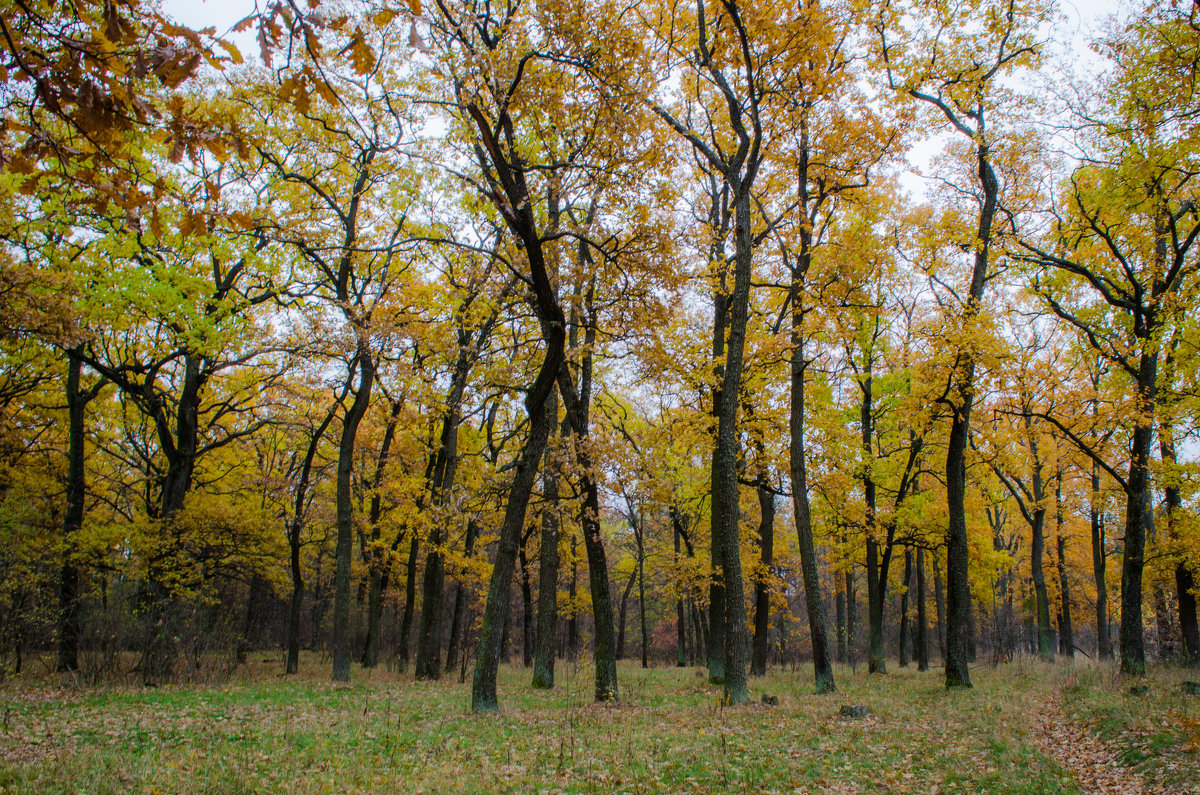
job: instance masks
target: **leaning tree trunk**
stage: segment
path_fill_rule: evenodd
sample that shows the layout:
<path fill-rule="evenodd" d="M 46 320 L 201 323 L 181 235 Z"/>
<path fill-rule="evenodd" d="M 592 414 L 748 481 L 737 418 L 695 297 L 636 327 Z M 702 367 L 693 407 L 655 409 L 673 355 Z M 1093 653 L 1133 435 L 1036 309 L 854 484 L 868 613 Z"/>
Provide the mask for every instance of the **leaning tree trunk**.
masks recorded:
<path fill-rule="evenodd" d="M 549 437 L 550 425 L 546 420 L 545 402 L 563 357 L 563 337 L 560 324 L 557 331 L 551 330 L 547 337 L 547 351 L 533 389 L 527 394 L 526 405 L 530 426 L 530 432 L 519 458 L 500 530 L 500 535 L 486 602 L 472 687 L 472 710 L 476 712 L 493 712 L 499 709 L 496 687 L 496 677 L 501 651 L 501 643 L 505 620 L 510 608 L 511 582 L 526 512 L 541 458 Z"/>

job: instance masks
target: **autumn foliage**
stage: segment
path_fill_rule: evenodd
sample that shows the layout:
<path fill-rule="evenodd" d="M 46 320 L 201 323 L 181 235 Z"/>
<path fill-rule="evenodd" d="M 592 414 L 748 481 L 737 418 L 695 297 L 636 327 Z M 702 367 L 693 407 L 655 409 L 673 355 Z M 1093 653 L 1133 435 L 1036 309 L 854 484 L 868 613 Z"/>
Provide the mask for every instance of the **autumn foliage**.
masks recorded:
<path fill-rule="evenodd" d="M 833 663 L 945 665 L 947 685 L 970 686 L 968 662 L 1025 655 L 1119 657 L 1126 674 L 1144 675 L 1147 659 L 1198 664 L 1197 345 L 1200 15 L 1188 2 L 1144 3 L 1102 23 L 1089 43 L 1095 76 L 1075 76 L 1054 49 L 1058 10 L 1041 0 L 777 3 L 700 0 L 696 3 L 270 2 L 220 31 L 188 29 L 150 2 L 79 2 L 20 2 L 0 19 L 0 204 L 0 641 L 4 674 L 20 672 L 26 653 L 54 649 L 60 671 L 149 681 L 228 675 L 253 649 L 286 649 L 281 667 L 294 674 L 301 647 L 331 651 L 333 679 L 384 663 L 427 680 L 474 671 L 473 707 L 497 709 L 496 664 L 510 658 L 531 666 L 536 686 L 553 688 L 555 659 L 589 657 L 598 701 L 619 698 L 616 659 L 705 668 L 733 704 L 748 700 L 747 674 L 812 659 L 819 692 L 836 690 Z"/>

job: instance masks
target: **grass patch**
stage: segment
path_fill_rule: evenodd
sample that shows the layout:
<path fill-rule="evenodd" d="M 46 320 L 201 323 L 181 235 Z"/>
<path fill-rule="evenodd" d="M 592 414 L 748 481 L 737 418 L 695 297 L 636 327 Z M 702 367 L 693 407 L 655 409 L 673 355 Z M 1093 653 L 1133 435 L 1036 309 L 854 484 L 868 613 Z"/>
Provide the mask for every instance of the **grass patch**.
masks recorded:
<path fill-rule="evenodd" d="M 1058 767 L 1038 751 L 1032 741 L 1033 714 L 1061 681 L 1054 669 L 1027 663 L 974 669 L 975 690 L 946 692 L 941 672 L 898 669 L 883 677 L 838 670 L 838 694 L 814 696 L 811 670 L 776 672 L 751 682 L 754 699 L 764 692 L 779 697 L 779 706 L 720 707 L 719 691 L 700 670 L 620 666 L 622 703 L 594 706 L 589 665 L 560 665 L 557 689 L 540 692 L 529 687 L 529 672 L 518 667 L 501 667 L 499 715 L 479 717 L 469 714 L 469 684 L 420 682 L 385 671 L 357 671 L 351 685 L 327 684 L 327 663 L 306 658 L 300 676 L 284 679 L 273 665 L 250 670 L 224 686 L 96 689 L 63 688 L 10 681 L 0 691 L 0 789 L 24 792 L 415 792 L 980 792 L 1039 793 L 1075 791 Z M 843 704 L 866 705 L 869 717 L 851 720 L 838 715 Z"/>
<path fill-rule="evenodd" d="M 1122 763 L 1142 773 L 1149 783 L 1169 791 L 1195 792 L 1200 787 L 1200 697 L 1184 695 L 1180 690 L 1183 680 L 1200 678 L 1196 671 L 1172 667 L 1152 667 L 1143 683 L 1121 677 L 1114 666 L 1081 668 L 1067 677 L 1063 691 L 1063 708 L 1070 717 L 1088 726 L 1116 749 Z M 1149 693 L 1141 696 L 1131 694 L 1129 688 L 1136 683 L 1149 685 Z"/>

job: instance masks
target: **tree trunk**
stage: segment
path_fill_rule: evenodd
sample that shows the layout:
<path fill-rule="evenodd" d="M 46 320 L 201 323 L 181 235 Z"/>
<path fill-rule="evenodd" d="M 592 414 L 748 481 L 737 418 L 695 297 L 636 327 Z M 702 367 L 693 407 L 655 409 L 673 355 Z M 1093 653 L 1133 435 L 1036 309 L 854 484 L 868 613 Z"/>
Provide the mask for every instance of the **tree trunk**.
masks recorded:
<path fill-rule="evenodd" d="M 965 507 L 966 473 L 965 457 L 970 431 L 970 417 L 975 394 L 975 341 L 964 339 L 959 362 L 952 380 L 953 406 L 947 446 L 946 479 L 948 519 L 947 548 L 946 651 L 945 658 L 946 687 L 971 687 L 967 641 L 970 603 L 969 554 Z M 978 140 L 975 147 L 979 181 L 982 194 L 971 279 L 963 312 L 964 328 L 969 331 L 974 324 L 981 309 L 988 268 L 993 219 L 996 211 L 999 185 L 990 162 L 990 148 L 984 140 Z"/>
<path fill-rule="evenodd" d="M 539 564 L 539 590 L 537 612 L 537 628 L 532 687 L 542 689 L 554 688 L 554 668 L 558 636 L 558 582 L 560 561 L 559 548 L 559 490 L 557 469 L 554 460 L 547 460 L 543 467 L 542 477 L 544 505 L 541 517 Z M 558 425 L 558 402 L 556 389 L 547 400 L 545 410 L 548 422 Z M 564 422 L 561 436 L 565 436 L 569 426 Z"/>
<path fill-rule="evenodd" d="M 1197 623 L 1197 609 L 1194 589 L 1194 575 L 1185 556 L 1179 554 L 1175 567 L 1175 577 L 1181 638 L 1183 645 L 1184 662 L 1191 666 L 1200 666 L 1200 627 Z M 1180 488 L 1171 477 L 1164 487 L 1168 534 L 1173 544 L 1178 544 L 1178 532 L 1177 523 L 1183 514 Z M 1177 464 L 1173 430 L 1168 423 L 1160 421 L 1160 457 L 1164 464 L 1174 468 Z M 1173 369 L 1173 363 L 1169 357 L 1169 371 Z"/>
<path fill-rule="evenodd" d="M 450 630 L 450 638 L 446 658 L 445 668 L 446 672 L 453 671 L 458 662 L 458 656 L 463 645 L 463 638 L 469 622 L 464 620 L 464 616 L 466 597 L 466 583 L 460 580 L 457 586 Z M 472 555 L 476 539 L 478 535 L 478 526 L 473 519 L 468 519 L 464 544 L 466 558 L 469 559 Z"/>
<path fill-rule="evenodd" d="M 1031 576 L 1033 581 L 1035 594 L 1035 608 L 1037 624 L 1037 644 L 1039 656 L 1046 661 L 1053 661 L 1055 655 L 1053 641 L 1053 630 L 1050 621 L 1048 594 L 1043 569 L 1045 507 L 1038 507 L 1035 511 L 1032 528 L 1031 559 Z M 1041 497 L 1037 504 L 1041 505 Z M 1035 477 L 1035 490 L 1037 482 Z"/>
<path fill-rule="evenodd" d="M 616 658 L 619 660 L 626 658 L 626 640 L 627 610 L 628 600 L 634 584 L 636 575 L 636 571 L 631 573 L 623 592 L 618 611 L 618 631 L 616 647 Z"/>
<path fill-rule="evenodd" d="M 522 660 L 524 667 L 529 668 L 533 665 L 534 628 L 532 588 L 526 549 L 528 535 L 524 535 L 519 549 L 520 583 L 522 598 Z"/>
<path fill-rule="evenodd" d="M 637 571 L 639 594 L 639 611 L 641 642 L 641 663 L 643 670 L 648 668 L 649 639 L 646 615 L 645 585 L 644 568 L 645 555 L 644 538 L 640 530 L 636 535 L 638 542 L 638 550 Z"/>
<path fill-rule="evenodd" d="M 710 581 L 707 655 L 710 683 L 723 685 L 725 680 L 725 625 L 726 617 L 723 566 L 724 546 L 715 529 L 715 519 L 710 548 Z M 728 323 L 728 296 L 719 290 L 714 297 L 714 314 L 712 348 L 714 376 L 713 402 L 712 409 L 714 430 L 718 428 L 724 381 L 724 361 L 726 354 L 726 339 Z M 714 435 L 714 450 L 710 463 L 711 489 L 715 492 L 719 476 L 716 438 Z M 724 260 L 724 251 L 717 251 L 720 255 Z M 716 508 L 714 501 L 712 512 L 715 516 Z"/>
<path fill-rule="evenodd" d="M 760 509 L 759 537 L 760 541 L 760 563 L 761 569 L 755 583 L 755 600 L 753 648 L 750 671 L 751 675 L 761 676 L 766 674 L 769 646 L 770 624 L 770 580 L 773 561 L 773 529 L 775 516 L 774 495 L 766 481 L 766 472 L 760 472 L 757 493 Z"/>
<path fill-rule="evenodd" d="M 1104 517 L 1099 507 L 1100 473 L 1099 465 L 1093 461 L 1091 475 L 1090 513 L 1093 574 L 1097 594 L 1096 605 L 1097 657 L 1101 659 L 1111 659 L 1113 653 L 1109 629 L 1108 610 L 1108 600 L 1106 580 L 1106 558 L 1104 524 Z"/>
<path fill-rule="evenodd" d="M 616 663 L 613 611 L 606 556 L 601 535 L 598 480 L 591 456 L 589 441 L 593 375 L 593 356 L 597 327 L 593 298 L 594 278 L 583 299 L 587 313 L 585 337 L 577 393 L 572 382 L 570 368 L 564 361 L 558 373 L 559 390 L 567 409 L 567 414 L 574 434 L 575 454 L 579 471 L 579 492 L 584 496 L 580 520 L 587 560 L 594 629 L 595 700 L 599 702 L 616 701 L 619 697 Z M 590 263 L 588 249 L 581 243 L 579 249 L 580 266 Z"/>
<path fill-rule="evenodd" d="M 685 612 L 683 595 L 685 588 L 681 577 L 677 583 L 676 614 L 677 646 L 676 667 L 687 667 L 688 661 L 687 624 L 685 618 Z M 675 557 L 676 571 L 679 571 L 680 563 L 681 544 L 680 527 L 681 522 L 676 505 L 672 502 L 670 510 Z"/>
<path fill-rule="evenodd" d="M 906 546 L 904 559 L 905 563 L 904 576 L 904 591 L 901 597 L 898 654 L 900 668 L 906 667 L 909 663 L 909 617 L 908 612 L 909 598 L 912 576 L 912 550 Z"/>
<path fill-rule="evenodd" d="M 1066 540 L 1063 534 L 1064 526 L 1064 514 L 1062 496 L 1063 473 L 1060 468 L 1056 476 L 1056 516 L 1057 566 L 1060 583 L 1061 604 L 1060 637 L 1062 653 L 1069 658 L 1074 658 L 1074 641 L 1069 581 L 1067 576 L 1066 553 Z"/>
<path fill-rule="evenodd" d="M 837 661 L 843 665 L 848 664 L 846 624 L 846 595 L 844 587 L 838 587 L 835 582 L 835 599 L 837 642 Z"/>
<path fill-rule="evenodd" d="M 1124 552 L 1122 562 L 1122 580 L 1120 637 L 1122 674 L 1141 677 L 1145 675 L 1145 658 L 1142 611 L 1145 534 L 1145 516 L 1151 495 L 1149 481 L 1150 453 L 1154 427 L 1151 416 L 1138 415 L 1133 434 L 1126 493 L 1127 497 Z M 1138 406 L 1143 407 L 1142 411 L 1151 412 L 1155 403 L 1158 359 L 1157 351 L 1146 351 L 1140 358 L 1137 385 Z"/>
<path fill-rule="evenodd" d="M 406 564 L 405 603 L 401 618 L 397 643 L 397 668 L 400 673 L 406 673 L 408 669 L 411 631 L 415 611 L 416 593 L 416 573 L 419 556 L 419 539 L 414 528 L 410 528 L 411 535 L 409 552 Z"/>
<path fill-rule="evenodd" d="M 932 560 L 934 575 L 934 590 L 939 652 L 944 660 L 946 653 L 945 612 L 944 591 L 938 556 L 934 554 Z"/>
<path fill-rule="evenodd" d="M 808 256 L 807 246 L 802 243 L 802 262 L 793 272 L 791 288 L 793 305 L 790 338 L 792 349 L 789 367 L 789 472 L 792 488 L 793 507 L 814 665 L 815 688 L 818 693 L 830 693 L 836 690 L 828 646 L 824 605 L 821 593 L 820 578 L 812 529 L 811 508 L 808 490 L 805 431 L 806 370 L 809 363 L 804 351 L 806 338 L 803 327 L 804 313 L 802 302 L 803 281 L 807 272 Z M 846 650 L 843 615 L 838 609 L 838 656 L 844 661 Z M 800 189 L 807 191 L 806 183 Z"/>
<path fill-rule="evenodd" d="M 332 681 L 350 681 L 350 586 L 354 531 L 353 524 L 352 483 L 351 477 L 356 436 L 359 425 L 368 408 L 374 376 L 374 363 L 364 344 L 360 343 L 355 362 L 359 373 L 359 386 L 352 404 L 344 417 L 338 456 L 336 492 L 337 539 L 335 549 L 335 573 L 333 630 Z M 346 380 L 353 381 L 354 365 Z"/>
<path fill-rule="evenodd" d="M 577 659 L 579 646 L 577 594 L 578 582 L 578 553 L 576 535 L 571 533 L 571 555 L 572 567 L 568 593 L 571 606 L 571 614 L 568 621 L 566 641 L 567 653 L 571 659 Z"/>
<path fill-rule="evenodd" d="M 58 649 L 56 670 L 60 672 L 73 672 L 79 669 L 78 654 L 82 634 L 79 586 L 80 575 L 75 556 L 75 535 L 82 526 L 86 500 L 85 465 L 85 411 L 87 403 L 98 393 L 99 387 L 86 391 L 81 388 L 82 363 L 79 356 L 81 346 L 68 353 L 68 368 L 66 384 L 66 396 L 68 408 L 68 435 L 66 499 L 63 526 L 63 555 L 59 578 Z"/>
<path fill-rule="evenodd" d="M 926 607 L 925 549 L 918 547 L 916 554 L 916 604 L 917 612 L 915 637 L 918 671 L 929 671 L 929 646 L 927 634 L 928 625 Z"/>
<path fill-rule="evenodd" d="M 847 662 L 853 668 L 856 664 L 855 637 L 857 618 L 857 602 L 855 590 L 854 571 L 852 566 L 845 573 L 846 615 L 846 634 Z"/>

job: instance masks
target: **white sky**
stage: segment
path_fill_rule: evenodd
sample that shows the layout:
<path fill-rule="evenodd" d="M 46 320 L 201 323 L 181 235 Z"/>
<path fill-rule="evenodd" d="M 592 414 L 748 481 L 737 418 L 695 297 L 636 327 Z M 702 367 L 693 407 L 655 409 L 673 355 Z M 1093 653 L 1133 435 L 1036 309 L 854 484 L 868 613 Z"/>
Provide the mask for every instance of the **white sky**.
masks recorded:
<path fill-rule="evenodd" d="M 1060 12 L 1063 18 L 1063 25 L 1051 33 L 1051 56 L 1068 55 L 1077 71 L 1084 72 L 1092 59 L 1087 46 L 1088 41 L 1099 32 L 1104 21 L 1124 4 L 1120 0 L 1060 0 Z M 226 34 L 238 21 L 255 12 L 255 0 L 164 0 L 164 9 L 181 23 L 196 29 L 215 27 L 218 34 Z M 929 173 L 931 162 L 945 145 L 946 137 L 934 137 L 918 144 L 910 150 L 909 158 L 914 170 L 901 175 L 901 185 L 917 198 L 925 196 L 927 179 L 921 173 Z M 230 37 L 248 60 L 257 57 L 257 48 L 252 31 Z"/>

